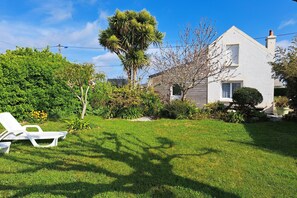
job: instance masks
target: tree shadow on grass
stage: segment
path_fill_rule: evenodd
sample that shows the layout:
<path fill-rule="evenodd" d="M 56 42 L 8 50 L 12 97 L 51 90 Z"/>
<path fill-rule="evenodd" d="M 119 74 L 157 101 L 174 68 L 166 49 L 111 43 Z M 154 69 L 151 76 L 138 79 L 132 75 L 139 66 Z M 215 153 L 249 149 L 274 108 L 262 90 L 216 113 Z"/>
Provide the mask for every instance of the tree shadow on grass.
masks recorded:
<path fill-rule="evenodd" d="M 246 130 L 249 134 L 253 141 L 254 142 L 248 142 L 232 141 L 248 145 L 257 147 L 284 155 L 292 157 L 297 159 L 297 123 L 289 122 L 265 122 L 261 123 L 252 123 L 244 125 Z"/>
<path fill-rule="evenodd" d="M 24 169 L 12 174 L 25 173 L 33 173 L 43 169 L 63 171 L 82 171 L 103 174 L 114 179 L 109 183 L 94 183 L 83 181 L 79 181 L 50 185 L 43 184 L 35 185 L 26 185 L 18 187 L 11 185 L 0 185 L 0 190 L 16 190 L 14 197 L 21 197 L 30 195 L 34 193 L 48 193 L 52 195 L 57 195 L 69 197 L 92 197 L 101 193 L 114 192 L 118 193 L 123 192 L 137 195 L 142 194 L 149 194 L 155 197 L 176 197 L 171 188 L 176 187 L 188 189 L 207 195 L 215 197 L 239 197 L 234 194 L 227 192 L 219 188 L 187 178 L 177 175 L 173 170 L 172 160 L 179 159 L 186 161 L 187 157 L 199 157 L 220 151 L 207 148 L 201 150 L 197 153 L 175 154 L 170 154 L 169 150 L 174 147 L 174 142 L 167 138 L 161 137 L 156 138 L 157 145 L 152 145 L 137 137 L 128 133 L 119 135 L 115 133 L 104 132 L 101 138 L 90 135 L 93 140 L 86 140 L 77 133 L 78 140 L 74 141 L 66 147 L 53 150 L 46 152 L 39 150 L 31 154 L 41 158 L 49 159 L 55 156 L 63 156 L 59 159 L 52 160 L 48 164 L 43 161 L 32 161 L 29 156 L 22 158 L 18 156 L 5 156 L 5 158 L 17 163 L 24 163 L 33 166 L 30 168 Z M 75 158 L 64 160 L 67 156 L 97 159 L 101 160 L 105 159 L 123 163 L 131 168 L 131 173 L 127 174 L 121 174 L 113 172 L 96 164 L 92 164 L 86 161 L 80 161 Z M 9 174 L 8 170 L 1 173 Z M 29 150 L 23 152 L 30 152 Z"/>

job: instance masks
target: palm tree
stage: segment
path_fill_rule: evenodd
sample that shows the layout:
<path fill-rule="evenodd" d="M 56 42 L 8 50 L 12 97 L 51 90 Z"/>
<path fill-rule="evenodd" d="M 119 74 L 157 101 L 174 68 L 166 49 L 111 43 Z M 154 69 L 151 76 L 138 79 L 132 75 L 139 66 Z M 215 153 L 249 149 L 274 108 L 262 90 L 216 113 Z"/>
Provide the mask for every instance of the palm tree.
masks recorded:
<path fill-rule="evenodd" d="M 106 48 L 112 52 L 116 53 L 123 65 L 128 77 L 130 84 L 134 87 L 136 80 L 137 75 L 137 71 L 145 65 L 149 65 L 149 60 L 148 56 L 145 52 L 151 44 L 157 45 L 161 43 L 164 36 L 164 34 L 157 30 L 157 24 L 156 20 L 150 13 L 145 10 L 143 10 L 138 13 L 134 11 L 124 11 L 124 12 L 117 10 L 114 16 L 109 17 L 109 27 L 105 30 L 101 31 L 99 35 L 99 43 Z"/>

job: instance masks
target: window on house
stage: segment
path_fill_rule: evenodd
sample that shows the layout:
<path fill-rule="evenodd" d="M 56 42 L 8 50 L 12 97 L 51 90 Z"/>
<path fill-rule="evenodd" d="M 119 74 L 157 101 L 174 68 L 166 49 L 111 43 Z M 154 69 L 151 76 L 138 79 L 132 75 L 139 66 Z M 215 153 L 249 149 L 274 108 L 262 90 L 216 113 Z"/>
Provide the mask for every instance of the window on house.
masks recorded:
<path fill-rule="evenodd" d="M 232 98 L 234 91 L 235 91 L 240 88 L 241 88 L 242 84 L 241 82 L 225 82 L 227 83 L 222 83 L 222 98 Z"/>
<path fill-rule="evenodd" d="M 181 96 L 182 95 L 181 92 L 181 88 L 178 84 L 174 84 L 172 87 L 172 95 L 175 96 Z"/>
<path fill-rule="evenodd" d="M 231 45 L 227 45 L 226 53 L 228 60 L 229 61 L 231 62 L 231 66 L 237 66 L 239 63 L 239 45 L 237 44 L 233 44 Z"/>

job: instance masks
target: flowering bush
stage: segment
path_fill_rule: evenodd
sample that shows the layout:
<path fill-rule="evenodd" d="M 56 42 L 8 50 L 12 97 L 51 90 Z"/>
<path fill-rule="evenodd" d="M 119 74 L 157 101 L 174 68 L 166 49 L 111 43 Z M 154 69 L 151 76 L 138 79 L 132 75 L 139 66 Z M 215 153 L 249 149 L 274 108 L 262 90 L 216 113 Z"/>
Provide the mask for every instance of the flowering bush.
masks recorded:
<path fill-rule="evenodd" d="M 41 110 L 43 111 L 32 111 L 29 116 L 30 120 L 30 122 L 40 123 L 46 121 L 48 116 L 48 115 L 45 111 Z"/>

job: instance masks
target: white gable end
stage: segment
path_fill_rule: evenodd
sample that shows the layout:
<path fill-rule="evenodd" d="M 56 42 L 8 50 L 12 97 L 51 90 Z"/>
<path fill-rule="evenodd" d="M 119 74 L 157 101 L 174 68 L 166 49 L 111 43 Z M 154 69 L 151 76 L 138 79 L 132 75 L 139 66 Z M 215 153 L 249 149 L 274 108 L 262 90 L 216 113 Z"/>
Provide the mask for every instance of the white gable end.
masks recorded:
<path fill-rule="evenodd" d="M 233 66 L 229 68 L 234 71 L 232 78 L 226 79 L 225 82 L 229 82 L 231 83 L 230 85 L 224 83 L 224 87 L 229 87 L 232 92 L 232 86 L 232 82 L 237 83 L 241 83 L 242 86 L 247 87 L 251 87 L 255 88 L 259 90 L 263 96 L 263 101 L 259 106 L 265 108 L 270 108 L 273 103 L 273 93 L 274 81 L 272 77 L 272 68 L 268 62 L 273 61 L 273 56 L 266 47 L 262 45 L 252 38 L 234 26 L 233 26 L 223 34 L 220 38 L 218 42 L 223 48 L 224 50 L 228 50 L 228 46 L 237 45 L 238 47 L 238 52 L 232 52 L 233 53 L 238 53 L 237 58 L 238 63 L 231 65 Z M 222 83 L 224 82 L 214 82 L 208 84 L 208 102 L 224 101 L 229 102 L 233 99 L 224 98 Z M 210 83 L 213 79 L 209 78 Z"/>

